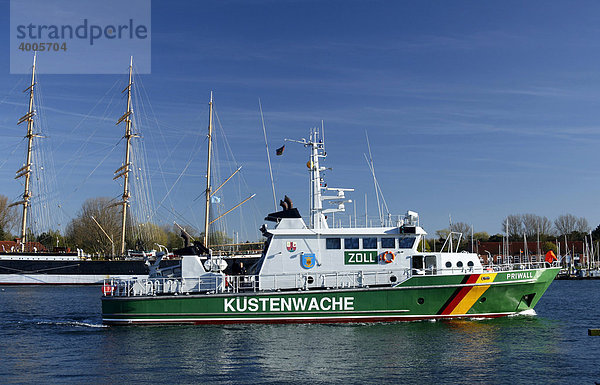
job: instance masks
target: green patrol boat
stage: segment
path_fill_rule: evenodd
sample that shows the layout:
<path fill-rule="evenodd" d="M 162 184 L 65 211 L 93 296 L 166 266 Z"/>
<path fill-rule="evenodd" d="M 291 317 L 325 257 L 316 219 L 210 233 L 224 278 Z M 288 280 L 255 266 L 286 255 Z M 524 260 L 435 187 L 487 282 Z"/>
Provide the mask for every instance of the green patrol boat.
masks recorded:
<path fill-rule="evenodd" d="M 307 140 L 296 141 L 310 150 L 310 217 L 307 225 L 288 197 L 281 202 L 282 210 L 268 215 L 265 219 L 276 224 L 272 230 L 265 225 L 260 229 L 267 239 L 260 259 L 248 270 L 235 275 L 225 275 L 226 261 L 214 255 L 199 242 L 192 247 L 187 247 L 179 265 L 158 269 L 159 260 L 152 266 L 149 278 L 128 280 L 107 280 L 103 286 L 102 311 L 103 323 L 111 325 L 146 324 L 302 323 L 379 322 L 458 318 L 501 317 L 533 309 L 560 269 L 545 262 L 521 264 L 484 265 L 477 254 L 457 251 L 452 245 L 452 237 L 447 238 L 446 252 L 422 252 L 417 248 L 426 233 L 420 226 L 417 212 L 408 211 L 402 218 L 390 219 L 380 227 L 330 228 L 325 214 L 344 211 L 345 193 L 353 189 L 327 187 L 323 182 L 321 160 L 326 157 L 321 133 L 314 129 Z M 208 198 L 211 190 L 208 176 L 206 218 L 208 224 Z M 326 202 L 334 205 L 328 209 L 323 207 Z M 209 147 L 211 127 L 209 122 Z"/>

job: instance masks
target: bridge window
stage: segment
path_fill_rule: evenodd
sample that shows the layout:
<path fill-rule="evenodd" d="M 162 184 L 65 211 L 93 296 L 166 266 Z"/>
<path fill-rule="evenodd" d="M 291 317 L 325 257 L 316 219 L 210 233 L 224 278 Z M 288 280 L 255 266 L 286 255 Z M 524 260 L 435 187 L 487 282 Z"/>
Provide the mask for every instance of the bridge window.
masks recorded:
<path fill-rule="evenodd" d="M 363 249 L 377 249 L 377 238 L 373 237 L 368 237 L 370 238 L 363 238 Z"/>
<path fill-rule="evenodd" d="M 341 238 L 326 238 L 326 249 L 341 249 Z"/>
<path fill-rule="evenodd" d="M 426 274 L 436 274 L 437 260 L 436 256 L 426 256 L 425 259 L 425 264 Z"/>
<path fill-rule="evenodd" d="M 412 248 L 415 242 L 416 238 L 414 237 L 403 237 L 405 238 L 400 238 L 399 243 L 399 248 L 404 248 L 408 249 Z"/>
<path fill-rule="evenodd" d="M 385 249 L 391 249 L 395 248 L 395 243 L 396 245 L 395 238 L 381 238 L 381 247 Z"/>
<path fill-rule="evenodd" d="M 412 264 L 413 274 L 423 274 L 422 270 L 424 269 L 424 259 L 422 255 L 415 255 L 413 256 L 412 257 Z"/>
<path fill-rule="evenodd" d="M 359 249 L 359 238 L 344 238 L 344 245 L 345 249 Z"/>

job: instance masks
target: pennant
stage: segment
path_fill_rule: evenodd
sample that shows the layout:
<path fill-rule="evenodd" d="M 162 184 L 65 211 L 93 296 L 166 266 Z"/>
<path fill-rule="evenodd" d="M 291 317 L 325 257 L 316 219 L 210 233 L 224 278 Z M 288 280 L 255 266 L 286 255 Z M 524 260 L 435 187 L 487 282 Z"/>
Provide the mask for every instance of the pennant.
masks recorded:
<path fill-rule="evenodd" d="M 280 156 L 281 155 L 283 154 L 285 147 L 285 145 L 281 147 L 276 149 L 276 155 Z"/>

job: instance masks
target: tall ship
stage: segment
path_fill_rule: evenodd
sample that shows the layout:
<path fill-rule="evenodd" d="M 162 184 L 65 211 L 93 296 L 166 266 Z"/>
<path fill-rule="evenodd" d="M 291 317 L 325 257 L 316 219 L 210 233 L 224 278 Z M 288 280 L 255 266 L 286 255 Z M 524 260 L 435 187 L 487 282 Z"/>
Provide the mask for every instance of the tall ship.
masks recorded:
<path fill-rule="evenodd" d="M 416 212 L 410 211 L 396 221 L 376 227 L 329 227 L 326 215 L 345 211 L 346 195 L 351 189 L 329 187 L 324 183 L 322 162 L 326 157 L 322 136 L 317 129 L 312 129 L 308 140 L 292 140 L 309 149 L 310 211 L 306 222 L 288 197 L 280 203 L 282 210 L 268 214 L 264 220 L 275 224 L 273 228 L 263 224 L 261 231 L 266 239 L 260 259 L 246 271 L 230 275 L 223 270 L 224 262 L 208 248 L 199 248 L 182 256 L 178 266 L 164 269 L 154 265 L 148 278 L 106 280 L 103 287 L 102 308 L 103 323 L 110 325 L 149 324 L 305 323 L 378 322 L 458 318 L 491 318 L 511 315 L 533 309 L 560 269 L 545 262 L 507 265 L 483 265 L 477 254 L 459 251 L 451 245 L 446 252 L 421 251 L 419 246 L 426 235 Z M 326 202 L 334 206 L 325 209 Z"/>
<path fill-rule="evenodd" d="M 115 178 L 124 178 L 122 201 L 116 203 L 122 207 L 121 216 L 122 222 L 120 258 L 113 260 L 92 260 L 83 250 L 56 252 L 44 252 L 40 244 L 29 240 L 27 222 L 31 207 L 31 200 L 34 193 L 31 187 L 33 165 L 32 150 L 35 140 L 41 136 L 34 125 L 36 113 L 34 102 L 34 93 L 37 81 L 36 76 L 36 58 L 34 54 L 30 86 L 23 91 L 29 94 L 29 107 L 27 113 L 18 120 L 18 124 L 27 123 L 26 139 L 27 147 L 25 164 L 16 173 L 16 179 L 24 178 L 24 191 L 21 200 L 13 203 L 9 206 L 22 206 L 22 213 L 19 231 L 21 237 L 15 242 L 3 242 L 0 252 L 0 284 L 101 284 L 105 278 L 113 278 L 130 279 L 148 277 L 150 263 L 161 259 L 162 253 L 137 253 L 137 255 L 126 255 L 125 244 L 125 227 L 130 195 L 128 179 L 131 170 L 130 153 L 130 140 L 136 136 L 132 131 L 132 116 L 133 112 L 131 100 L 133 58 L 129 67 L 129 82 L 123 92 L 127 91 L 127 107 L 123 116 L 118 120 L 117 124 L 124 122 L 126 143 L 125 164 L 115 172 Z M 164 260 L 160 263 L 164 266 L 176 264 L 174 260 Z M 92 217 L 105 235 L 110 238 L 98 222 Z"/>

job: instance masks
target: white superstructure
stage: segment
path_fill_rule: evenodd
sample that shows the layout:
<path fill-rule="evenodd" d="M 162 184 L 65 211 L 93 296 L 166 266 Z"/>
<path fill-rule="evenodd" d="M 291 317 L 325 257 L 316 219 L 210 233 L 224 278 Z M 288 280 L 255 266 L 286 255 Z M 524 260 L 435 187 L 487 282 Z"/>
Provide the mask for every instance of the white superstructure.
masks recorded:
<path fill-rule="evenodd" d="M 479 272 L 483 270 L 478 256 L 472 253 L 440 252 L 419 252 L 419 246 L 426 233 L 419 225 L 418 213 L 410 211 L 393 226 L 379 227 L 329 228 L 325 214 L 344 211 L 347 200 L 345 194 L 353 189 L 326 187 L 321 174 L 326 168 L 322 166 L 320 160 L 325 158 L 324 145 L 317 130 L 312 130 L 309 140 L 293 141 L 310 149 L 310 159 L 307 164 L 310 172 L 310 224 L 306 224 L 288 198 L 281 203 L 283 210 L 269 215 L 265 219 L 277 223 L 273 229 L 261 228 L 267 239 L 266 251 L 254 270 L 258 274 L 261 290 L 321 287 L 338 287 L 335 283 L 342 276 L 362 280 L 362 285 L 388 285 L 408 279 L 412 275 L 469 272 Z M 338 206 L 333 208 L 324 208 L 325 201 Z M 336 195 L 325 195 L 332 192 Z"/>

